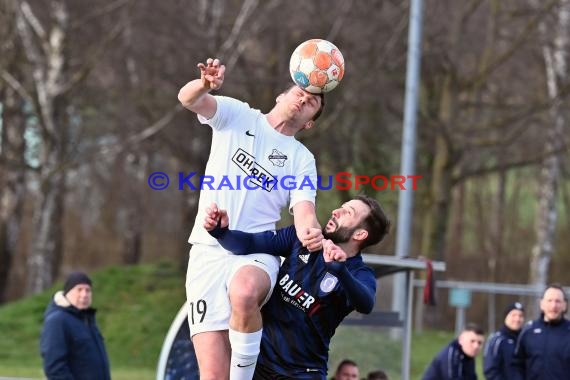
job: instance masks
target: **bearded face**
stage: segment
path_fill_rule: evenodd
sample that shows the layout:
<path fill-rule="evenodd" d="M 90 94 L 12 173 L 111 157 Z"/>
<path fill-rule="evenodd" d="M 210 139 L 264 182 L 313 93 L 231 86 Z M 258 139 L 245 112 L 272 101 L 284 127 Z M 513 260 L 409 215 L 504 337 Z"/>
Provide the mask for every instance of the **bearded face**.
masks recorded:
<path fill-rule="evenodd" d="M 348 228 L 343 226 L 339 226 L 339 224 L 336 218 L 332 217 L 327 224 L 323 229 L 323 235 L 325 239 L 330 239 L 334 244 L 344 243 L 348 242 L 353 234 L 359 227 Z"/>

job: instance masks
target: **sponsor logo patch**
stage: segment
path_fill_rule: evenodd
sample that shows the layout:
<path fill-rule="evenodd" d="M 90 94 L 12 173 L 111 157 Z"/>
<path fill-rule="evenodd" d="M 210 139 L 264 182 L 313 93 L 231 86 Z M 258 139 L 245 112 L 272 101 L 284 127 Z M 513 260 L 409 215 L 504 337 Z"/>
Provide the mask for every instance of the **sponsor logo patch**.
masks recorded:
<path fill-rule="evenodd" d="M 233 156 L 232 160 L 242 171 L 248 175 L 250 181 L 253 185 L 263 189 L 264 190 L 269 192 L 276 186 L 277 180 L 271 173 L 255 161 L 255 157 L 239 148 Z"/>

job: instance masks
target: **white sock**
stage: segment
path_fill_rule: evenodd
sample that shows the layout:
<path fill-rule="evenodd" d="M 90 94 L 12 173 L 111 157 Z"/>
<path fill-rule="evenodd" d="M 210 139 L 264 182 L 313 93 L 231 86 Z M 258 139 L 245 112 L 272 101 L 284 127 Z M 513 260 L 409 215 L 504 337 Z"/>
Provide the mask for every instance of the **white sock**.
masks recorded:
<path fill-rule="evenodd" d="M 262 330 L 251 333 L 244 333 L 233 330 L 230 327 L 229 332 L 229 338 L 232 351 L 231 357 L 230 374 L 230 380 L 252 380 L 256 365 L 258 355 L 260 351 L 260 346 L 262 334 Z"/>

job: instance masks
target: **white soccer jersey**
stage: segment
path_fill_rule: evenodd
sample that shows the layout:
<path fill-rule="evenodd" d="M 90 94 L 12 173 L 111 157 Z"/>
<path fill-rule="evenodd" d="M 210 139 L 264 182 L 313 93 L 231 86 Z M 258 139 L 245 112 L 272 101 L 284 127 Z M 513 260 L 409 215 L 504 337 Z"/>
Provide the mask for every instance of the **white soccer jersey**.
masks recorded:
<path fill-rule="evenodd" d="M 205 173 L 205 177 L 201 187 L 198 211 L 189 242 L 216 245 L 217 241 L 203 228 L 205 209 L 214 201 L 219 208 L 228 210 L 230 228 L 250 232 L 257 232 L 274 229 L 282 208 L 288 205 L 290 210 L 297 202 L 306 200 L 315 203 L 317 177 L 314 157 L 307 148 L 293 137 L 284 135 L 276 131 L 268 122 L 265 115 L 258 110 L 250 108 L 248 104 L 232 98 L 216 95 L 217 105 L 216 113 L 210 120 L 197 116 L 201 123 L 210 125 L 213 130 L 211 150 Z"/>

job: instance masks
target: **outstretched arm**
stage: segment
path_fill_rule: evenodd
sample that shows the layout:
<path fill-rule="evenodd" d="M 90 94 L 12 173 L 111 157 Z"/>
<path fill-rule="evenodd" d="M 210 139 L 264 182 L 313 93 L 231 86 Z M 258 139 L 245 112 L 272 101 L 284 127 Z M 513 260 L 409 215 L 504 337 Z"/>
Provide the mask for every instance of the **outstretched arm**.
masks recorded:
<path fill-rule="evenodd" d="M 374 278 L 368 276 L 361 278 L 355 277 L 347 268 L 345 262 L 347 257 L 345 252 L 331 241 L 326 238 L 323 242 L 323 254 L 327 270 L 336 275 L 346 291 L 349 302 L 353 305 L 356 310 L 361 313 L 367 314 L 371 312 L 375 303 L 375 299 L 376 283 Z"/>
<path fill-rule="evenodd" d="M 206 215 L 204 223 L 204 227 L 220 244 L 223 248 L 238 255 L 242 255 L 256 253 L 265 253 L 277 256 L 288 256 L 297 240 L 293 226 L 281 229 L 275 232 L 271 231 L 267 231 L 258 233 L 249 233 L 237 230 L 231 230 L 228 228 L 229 222 L 229 218 L 226 211 L 219 209 L 214 202 L 211 206 L 206 209 Z"/>

